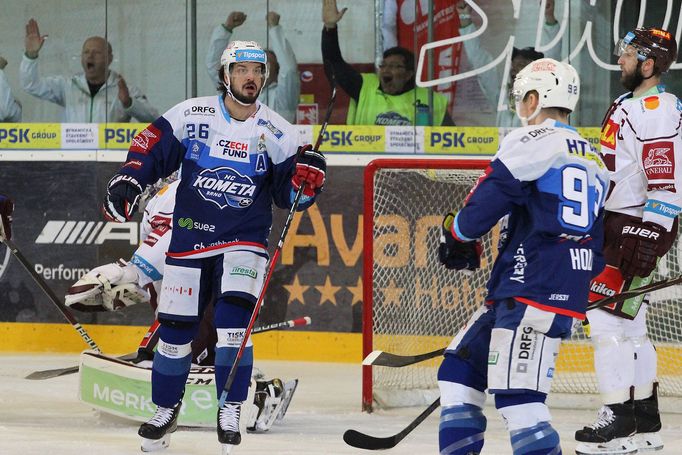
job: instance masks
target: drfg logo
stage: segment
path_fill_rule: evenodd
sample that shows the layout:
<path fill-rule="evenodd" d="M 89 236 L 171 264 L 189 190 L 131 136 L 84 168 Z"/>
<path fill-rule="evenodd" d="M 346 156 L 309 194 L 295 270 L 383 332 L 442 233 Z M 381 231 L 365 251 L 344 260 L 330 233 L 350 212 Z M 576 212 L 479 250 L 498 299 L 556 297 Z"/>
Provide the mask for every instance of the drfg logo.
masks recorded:
<path fill-rule="evenodd" d="M 131 245 L 136 245 L 140 242 L 139 235 L 138 222 L 127 222 L 123 223 L 111 222 L 105 222 L 62 220 L 49 220 L 45 225 L 35 241 L 36 244 L 57 244 L 100 245 L 107 241 L 117 240 L 120 241 L 126 241 Z"/>

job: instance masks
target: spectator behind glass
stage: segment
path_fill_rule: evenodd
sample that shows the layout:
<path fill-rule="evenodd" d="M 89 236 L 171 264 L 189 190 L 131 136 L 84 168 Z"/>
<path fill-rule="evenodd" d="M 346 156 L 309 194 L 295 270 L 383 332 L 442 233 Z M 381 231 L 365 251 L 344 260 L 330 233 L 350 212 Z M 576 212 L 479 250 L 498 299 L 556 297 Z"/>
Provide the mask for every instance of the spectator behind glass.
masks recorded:
<path fill-rule="evenodd" d="M 14 97 L 10 86 L 4 73 L 4 69 L 7 64 L 7 60 L 0 56 L 0 122 L 20 122 L 22 114 L 22 106 Z"/>
<path fill-rule="evenodd" d="M 47 35 L 41 35 L 37 22 L 31 18 L 26 26 L 25 53 L 20 66 L 20 81 L 24 90 L 35 97 L 52 102 L 64 107 L 62 122 L 77 123 L 129 122 L 132 116 L 140 122 L 151 122 L 159 116 L 158 112 L 148 101 L 144 94 L 136 87 L 129 87 L 122 76 L 109 68 L 113 56 L 111 45 L 102 37 L 94 36 L 86 39 L 82 46 L 81 61 L 84 72 L 69 77 L 59 76 L 40 77 L 38 69 L 38 56 Z"/>
<path fill-rule="evenodd" d="M 280 15 L 273 11 L 269 11 L 266 17 L 268 28 L 268 42 L 271 49 L 266 49 L 268 63 L 269 77 L 261 94 L 259 100 L 283 117 L 292 124 L 296 122 L 296 115 L 300 94 L 300 79 L 295 55 L 290 44 L 284 35 L 283 28 L 279 25 Z M 247 16 L 244 12 L 233 11 L 228 16 L 224 24 L 217 25 L 212 33 L 206 57 L 206 66 L 209 76 L 219 90 L 222 85 L 218 77 L 218 71 L 220 67 L 220 57 L 230 41 L 234 30 L 245 22 Z"/>
<path fill-rule="evenodd" d="M 517 73 L 532 61 L 545 57 L 543 53 L 535 51 L 531 46 L 520 49 L 515 47 L 512 53 L 512 59 L 505 93 L 502 94 L 504 99 L 508 98 Z M 501 77 L 497 71 L 490 70 L 478 75 L 479 86 L 492 107 L 497 110 L 500 89 L 502 84 Z M 472 68 L 481 68 L 493 60 L 489 52 L 481 46 L 480 37 L 463 41 L 463 47 L 467 58 Z M 556 36 L 560 28 L 554 14 L 554 0 L 547 0 L 545 11 L 545 22 L 543 26 L 543 42 L 548 43 Z M 471 34 L 475 32 L 476 28 L 471 19 L 471 7 L 463 0 L 459 0 L 456 6 L 460 19 L 460 36 Z M 497 127 L 517 127 L 521 125 L 519 119 L 512 110 L 514 103 L 507 100 L 507 110 L 497 111 Z M 546 57 L 560 60 L 561 41 L 547 53 Z"/>
<path fill-rule="evenodd" d="M 385 51 L 377 74 L 371 73 L 360 73 L 343 60 L 338 41 L 337 24 L 348 9 L 338 10 L 336 0 L 323 0 L 322 56 L 325 62 L 327 74 L 332 70 L 338 84 L 351 98 L 346 124 L 404 125 L 455 125 L 447 112 L 447 97 L 433 92 L 433 122 L 429 121 L 429 90 L 415 86 L 415 76 L 414 53 L 402 47 L 393 47 Z"/>

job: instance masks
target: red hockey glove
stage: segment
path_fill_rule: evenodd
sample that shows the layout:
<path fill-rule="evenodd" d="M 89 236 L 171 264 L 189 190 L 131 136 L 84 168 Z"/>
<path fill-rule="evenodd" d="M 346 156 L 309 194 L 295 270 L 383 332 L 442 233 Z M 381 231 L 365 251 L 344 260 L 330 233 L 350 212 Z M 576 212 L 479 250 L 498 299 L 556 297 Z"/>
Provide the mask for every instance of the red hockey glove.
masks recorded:
<path fill-rule="evenodd" d="M 12 215 L 14 208 L 14 204 L 12 200 L 8 197 L 0 194 L 0 238 L 11 240 L 11 231 Z"/>
<path fill-rule="evenodd" d="M 656 266 L 659 255 L 663 256 L 664 252 L 659 251 L 662 247 L 664 233 L 666 232 L 664 228 L 654 223 L 633 220 L 623 225 L 622 232 L 621 257 L 619 267 L 622 274 L 625 278 L 629 278 L 637 276 L 642 277 L 647 277 L 652 273 Z"/>
<path fill-rule="evenodd" d="M 121 174 L 116 174 L 109 182 L 107 186 L 107 192 L 103 206 L 103 212 L 106 219 L 110 221 L 123 222 L 130 220 L 135 213 L 137 209 L 142 191 L 142 187 L 136 179 L 130 176 Z"/>
<path fill-rule="evenodd" d="M 322 154 L 313 150 L 311 145 L 309 144 L 299 147 L 296 159 L 295 170 L 291 180 L 293 187 L 297 192 L 302 182 L 305 182 L 304 195 L 311 197 L 320 193 L 325 183 L 326 167 L 326 159 Z"/>
<path fill-rule="evenodd" d="M 454 221 L 455 215 L 451 212 L 445 216 L 442 225 L 442 230 L 439 247 L 439 260 L 447 269 L 462 270 L 464 269 L 472 271 L 480 267 L 480 257 L 482 250 L 481 245 L 479 241 L 462 242 L 454 238 L 451 232 L 451 228 Z"/>

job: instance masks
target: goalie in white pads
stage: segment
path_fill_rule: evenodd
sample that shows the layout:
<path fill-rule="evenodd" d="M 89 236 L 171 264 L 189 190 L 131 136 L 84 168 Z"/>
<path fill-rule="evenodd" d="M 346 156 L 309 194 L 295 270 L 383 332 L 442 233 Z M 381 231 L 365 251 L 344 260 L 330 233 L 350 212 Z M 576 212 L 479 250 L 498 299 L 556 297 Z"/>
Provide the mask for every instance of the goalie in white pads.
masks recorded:
<path fill-rule="evenodd" d="M 676 61 L 677 45 L 673 36 L 667 31 L 655 28 L 640 28 L 629 33 L 615 46 L 621 71 L 621 82 L 628 92 L 615 100 L 604 118 L 601 135 L 601 151 L 611 174 L 612 186 L 606 202 L 604 254 L 607 265 L 603 272 L 592 282 L 590 299 L 595 300 L 647 284 L 651 281 L 658 259 L 672 247 L 678 231 L 677 218 L 682 206 L 681 140 L 682 102 L 660 85 L 660 76 Z M 664 444 L 658 434 L 661 424 L 658 406 L 656 376 L 657 354 L 647 335 L 646 318 L 648 304 L 642 296 L 612 306 L 588 312 L 594 349 L 594 360 L 600 394 L 604 404 L 595 422 L 576 432 L 577 452 L 583 454 L 622 454 L 661 449 Z"/>
<path fill-rule="evenodd" d="M 545 401 L 550 388 L 561 340 L 570 336 L 573 318 L 584 319 L 590 280 L 604 267 L 601 255 L 603 206 L 609 179 L 607 170 L 597 151 L 567 123 L 569 113 L 573 111 L 578 100 L 580 87 L 578 74 L 572 66 L 550 59 L 538 59 L 517 73 L 513 87 L 517 114 L 525 126 L 514 131 L 504 138 L 497 153 L 457 214 L 449 213 L 444 220 L 438 259 L 449 269 L 474 270 L 480 266 L 480 238 L 501 221 L 499 252 L 487 284 L 486 305 L 479 309 L 448 347 L 438 373 L 441 405 L 439 441 L 441 455 L 478 455 L 483 448 L 486 419 L 483 413 L 486 390 L 495 396 L 495 405 L 507 424 L 514 455 L 561 455 L 559 435 L 552 426 L 550 413 Z"/>
<path fill-rule="evenodd" d="M 141 227 L 143 242 L 137 249 L 129 262 L 122 260 L 95 268 L 89 272 L 67 290 L 66 305 L 81 311 L 117 311 L 137 303 L 149 303 L 155 310 L 157 292 L 163 275 L 165 255 L 169 245 L 176 188 L 180 182 L 176 180 L 156 192 L 147 204 L 140 204 L 144 211 Z M 267 432 L 274 423 L 283 419 L 298 383 L 297 379 L 284 382 L 278 378 L 267 380 L 260 370 L 254 368 L 252 379 L 255 386 L 254 399 L 245 415 L 246 430 L 250 432 Z M 198 334 L 192 344 L 192 363 L 201 366 L 213 366 L 215 357 L 216 333 L 213 323 L 213 304 L 206 308 L 201 321 Z M 139 346 L 136 363 L 152 360 L 159 337 L 159 323 L 155 320 Z M 3 206 L 0 196 L 0 212 Z"/>

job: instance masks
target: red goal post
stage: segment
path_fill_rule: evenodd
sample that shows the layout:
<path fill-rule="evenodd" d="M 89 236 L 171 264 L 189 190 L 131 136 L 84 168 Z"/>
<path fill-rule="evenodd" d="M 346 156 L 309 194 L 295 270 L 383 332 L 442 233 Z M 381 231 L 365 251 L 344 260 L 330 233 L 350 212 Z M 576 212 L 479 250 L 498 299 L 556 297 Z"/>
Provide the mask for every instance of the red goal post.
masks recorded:
<path fill-rule="evenodd" d="M 495 228 L 482 238 L 483 252 L 480 269 L 470 276 L 447 270 L 438 263 L 436 254 L 442 218 L 449 211 L 458 209 L 489 161 L 484 160 L 424 158 L 375 159 L 366 166 L 364 177 L 363 264 L 363 358 L 376 349 L 403 355 L 419 354 L 445 347 L 483 301 L 487 279 L 496 253 L 499 230 Z M 376 406 L 383 408 L 412 405 L 427 405 L 438 396 L 436 376 L 441 357 L 402 368 L 362 366 L 362 410 L 370 411 Z M 682 396 L 682 286 L 674 286 L 649 295 L 648 333 L 658 351 L 659 393 L 664 396 Z M 591 343 L 577 322 L 572 338 L 562 343 L 552 388 L 554 392 L 597 393 Z M 682 246 L 679 239 L 668 254 L 661 259 L 653 281 L 682 275 Z"/>

